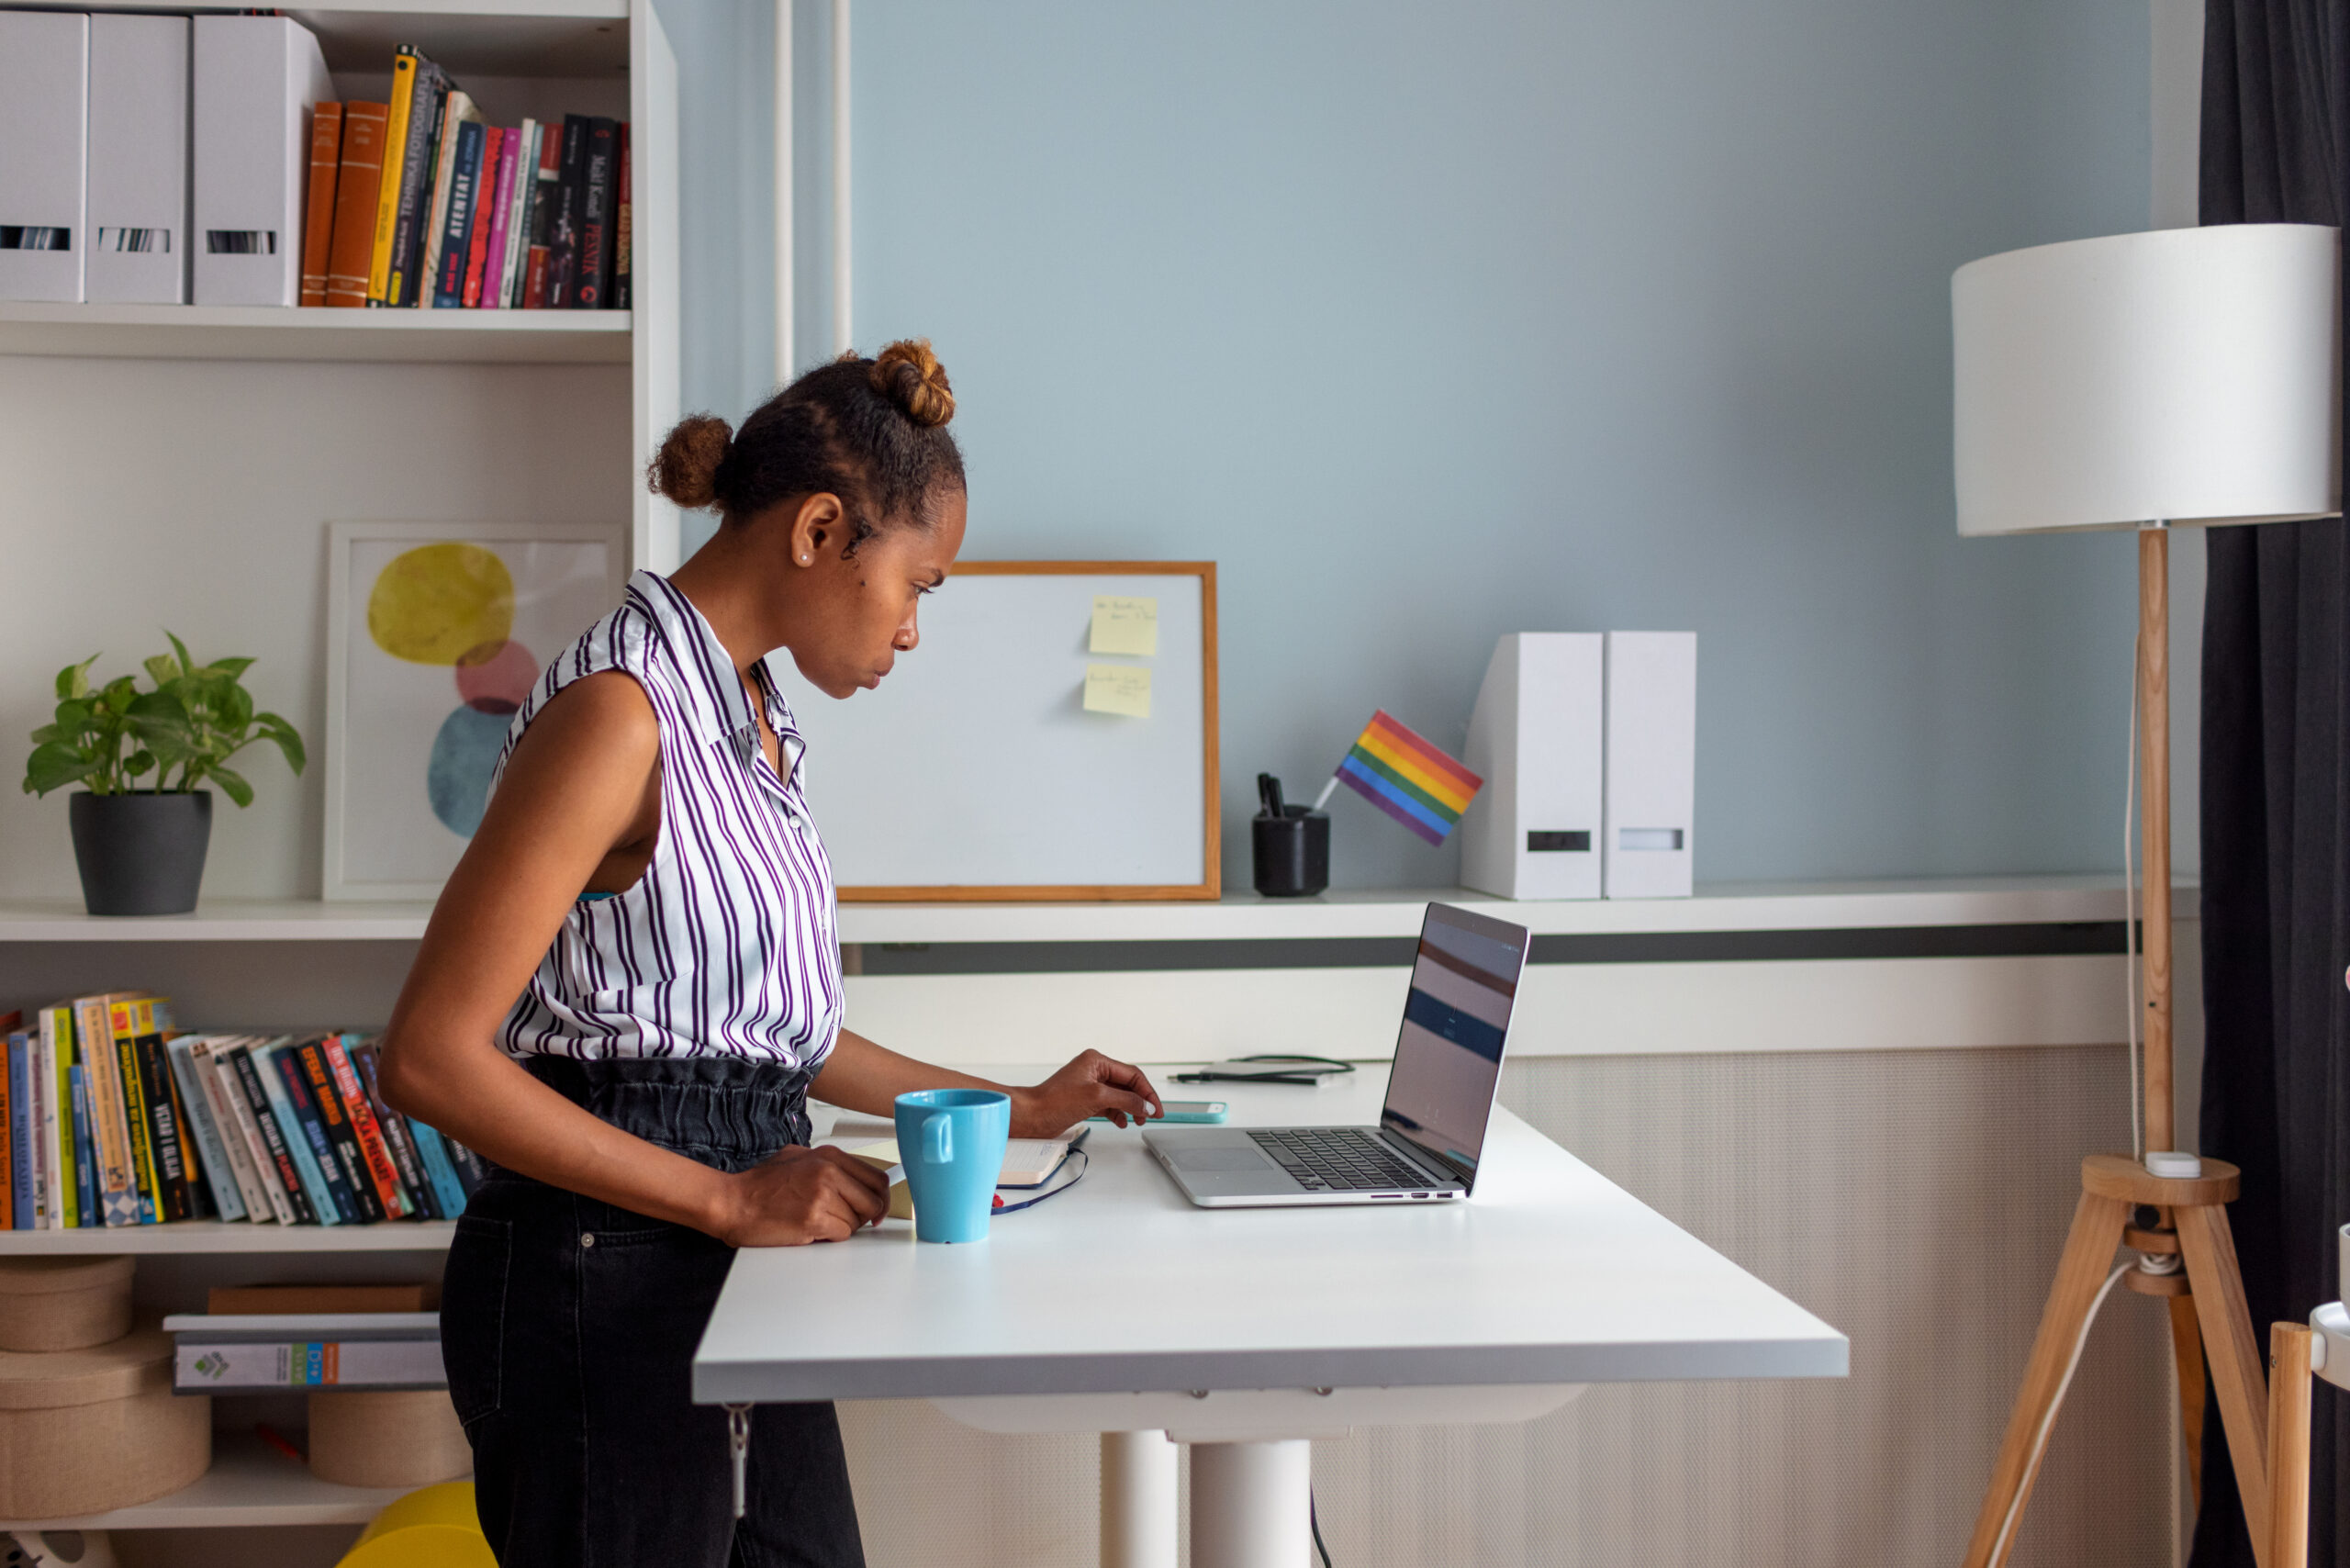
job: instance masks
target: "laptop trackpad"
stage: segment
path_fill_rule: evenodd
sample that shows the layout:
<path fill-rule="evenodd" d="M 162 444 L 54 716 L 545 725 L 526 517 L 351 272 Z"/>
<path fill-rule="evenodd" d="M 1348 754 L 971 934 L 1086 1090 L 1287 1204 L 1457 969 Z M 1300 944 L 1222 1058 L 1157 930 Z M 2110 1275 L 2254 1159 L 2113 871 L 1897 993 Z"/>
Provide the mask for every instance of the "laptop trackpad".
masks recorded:
<path fill-rule="evenodd" d="M 1270 1163 L 1267 1158 L 1252 1148 L 1208 1147 L 1176 1150 L 1171 1157 L 1174 1167 L 1186 1171 L 1203 1173 L 1260 1172 Z"/>

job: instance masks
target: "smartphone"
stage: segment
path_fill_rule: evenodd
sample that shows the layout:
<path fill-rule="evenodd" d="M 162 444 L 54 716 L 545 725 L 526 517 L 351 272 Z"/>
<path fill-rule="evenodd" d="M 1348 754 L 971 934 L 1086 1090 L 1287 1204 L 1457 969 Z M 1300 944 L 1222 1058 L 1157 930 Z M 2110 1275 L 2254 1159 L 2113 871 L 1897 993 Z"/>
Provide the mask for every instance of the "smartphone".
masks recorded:
<path fill-rule="evenodd" d="M 1217 1124 L 1226 1121 L 1228 1111 L 1227 1103 L 1220 1101 L 1187 1101 L 1167 1100 L 1161 1102 L 1164 1122 Z M 1089 1119 L 1094 1121 L 1107 1121 L 1106 1117 L 1098 1115 Z"/>

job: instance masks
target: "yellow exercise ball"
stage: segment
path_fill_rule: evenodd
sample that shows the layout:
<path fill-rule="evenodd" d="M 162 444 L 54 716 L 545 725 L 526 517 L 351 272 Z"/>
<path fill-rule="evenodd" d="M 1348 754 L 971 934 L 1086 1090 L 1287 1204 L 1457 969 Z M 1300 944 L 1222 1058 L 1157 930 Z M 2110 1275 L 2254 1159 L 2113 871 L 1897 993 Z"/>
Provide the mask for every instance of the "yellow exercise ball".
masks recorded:
<path fill-rule="evenodd" d="M 352 1550 L 339 1562 L 336 1568 L 496 1568 L 495 1559 L 479 1528 L 472 1482 L 455 1482 L 429 1486 L 406 1495 L 386 1506 L 363 1532 Z"/>

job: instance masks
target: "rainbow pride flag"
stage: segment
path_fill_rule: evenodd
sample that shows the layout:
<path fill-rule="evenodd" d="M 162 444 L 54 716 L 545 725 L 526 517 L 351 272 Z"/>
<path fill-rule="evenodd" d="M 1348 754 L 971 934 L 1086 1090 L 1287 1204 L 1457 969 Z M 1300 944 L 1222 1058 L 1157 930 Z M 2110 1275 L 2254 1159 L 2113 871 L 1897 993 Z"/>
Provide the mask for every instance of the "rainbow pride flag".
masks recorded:
<path fill-rule="evenodd" d="M 1483 782 L 1482 778 L 1381 710 L 1376 713 L 1338 767 L 1335 782 L 1342 782 L 1431 845 L 1441 845 Z"/>

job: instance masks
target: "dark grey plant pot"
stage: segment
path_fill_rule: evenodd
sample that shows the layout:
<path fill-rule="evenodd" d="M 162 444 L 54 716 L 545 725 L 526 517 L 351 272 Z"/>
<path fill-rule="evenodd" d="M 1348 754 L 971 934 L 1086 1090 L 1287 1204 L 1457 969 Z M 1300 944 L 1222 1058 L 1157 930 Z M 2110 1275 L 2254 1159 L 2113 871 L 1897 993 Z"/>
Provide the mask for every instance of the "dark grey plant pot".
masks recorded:
<path fill-rule="evenodd" d="M 92 915 L 158 915 L 185 913 L 196 908 L 208 845 L 212 801 L 209 790 L 181 793 L 136 792 L 110 795 L 76 792 L 69 800 L 71 831 L 87 911 Z"/>

